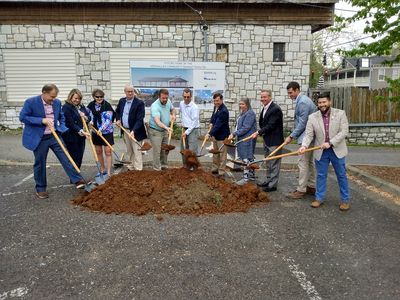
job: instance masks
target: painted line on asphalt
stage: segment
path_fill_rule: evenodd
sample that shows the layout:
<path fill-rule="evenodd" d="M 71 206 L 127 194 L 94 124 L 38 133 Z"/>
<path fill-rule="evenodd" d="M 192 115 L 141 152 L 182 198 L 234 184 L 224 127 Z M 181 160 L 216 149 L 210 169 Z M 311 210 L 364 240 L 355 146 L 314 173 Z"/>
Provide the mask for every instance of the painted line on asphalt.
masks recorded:
<path fill-rule="evenodd" d="M 17 183 L 12 186 L 13 187 L 17 187 L 24 183 L 26 181 L 30 179 L 34 176 L 34 173 L 31 174 L 27 176 Z M 49 165 L 46 165 L 46 169 L 50 167 Z"/>
<path fill-rule="evenodd" d="M 27 193 L 32 191 L 28 190 L 22 190 L 24 191 L 20 191 L 5 193 L 0 194 L 3 196 L 9 196 L 13 195 Z M 73 185 L 74 184 L 70 184 L 66 185 L 61 185 L 50 187 L 47 189 L 49 190 L 61 188 L 68 187 L 72 187 Z"/>
<path fill-rule="evenodd" d="M 306 274 L 301 270 L 299 266 L 296 262 L 292 257 L 281 254 L 282 260 L 288 264 L 289 269 L 291 273 L 297 280 L 300 285 L 306 293 L 310 300 L 323 300 L 319 294 L 314 286 L 307 278 Z M 256 215 L 256 219 L 260 224 L 262 228 L 264 228 L 265 232 L 269 234 L 272 240 L 273 240 L 274 246 L 277 250 L 282 251 L 283 247 L 278 243 L 275 232 L 269 227 L 267 223 L 266 223 L 257 216 Z"/>
<path fill-rule="evenodd" d="M 28 292 L 28 288 L 24 287 L 21 287 L 14 289 L 10 291 L 4 292 L 0 294 L 0 300 L 6 299 L 10 297 L 11 298 L 20 297 L 24 297 Z"/>

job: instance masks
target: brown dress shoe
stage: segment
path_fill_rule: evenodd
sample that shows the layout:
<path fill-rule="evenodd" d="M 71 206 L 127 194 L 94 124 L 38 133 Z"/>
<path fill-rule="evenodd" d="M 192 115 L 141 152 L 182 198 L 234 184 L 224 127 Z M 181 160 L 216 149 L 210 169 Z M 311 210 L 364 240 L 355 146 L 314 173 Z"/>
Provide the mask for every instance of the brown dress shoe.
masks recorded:
<path fill-rule="evenodd" d="M 320 207 L 320 206 L 324 203 L 317 200 L 315 200 L 311 203 L 311 207 L 316 208 Z"/>
<path fill-rule="evenodd" d="M 303 198 L 306 194 L 306 192 L 301 192 L 296 190 L 286 195 L 288 198 L 295 199 L 299 199 Z"/>
<path fill-rule="evenodd" d="M 346 203 L 342 202 L 339 207 L 340 210 L 342 211 L 346 211 L 350 209 L 350 207 L 348 203 Z"/>
<path fill-rule="evenodd" d="M 312 187 L 307 186 L 306 191 L 307 194 L 312 195 L 314 196 L 316 191 L 316 189 Z"/>
<path fill-rule="evenodd" d="M 40 199 L 45 199 L 49 197 L 49 194 L 46 192 L 36 192 L 36 196 Z"/>

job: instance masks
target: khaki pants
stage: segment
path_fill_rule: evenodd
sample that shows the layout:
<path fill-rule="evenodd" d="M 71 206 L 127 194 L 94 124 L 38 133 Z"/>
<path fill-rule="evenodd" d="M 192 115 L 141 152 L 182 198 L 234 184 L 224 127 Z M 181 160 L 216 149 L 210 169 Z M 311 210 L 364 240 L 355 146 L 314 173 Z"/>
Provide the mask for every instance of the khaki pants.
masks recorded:
<path fill-rule="evenodd" d="M 213 161 L 212 168 L 213 172 L 218 170 L 218 174 L 220 175 L 224 175 L 225 173 L 226 166 L 227 160 L 227 147 L 225 146 L 221 148 L 222 153 L 217 154 L 213 154 Z M 217 150 L 223 145 L 223 141 L 219 141 L 214 138 L 212 138 L 213 149 Z"/>
<path fill-rule="evenodd" d="M 166 151 L 161 149 L 161 145 L 164 144 L 162 143 L 167 144 L 168 140 L 168 135 L 166 130 L 161 132 L 161 131 L 156 130 L 149 127 L 148 133 L 152 144 L 153 156 L 153 169 L 156 170 L 161 170 L 163 166 L 165 168 L 168 166 L 167 157 Z"/>
<path fill-rule="evenodd" d="M 307 185 L 308 186 L 314 188 L 315 186 L 315 172 L 313 156 L 313 152 L 307 152 L 302 155 L 300 155 L 298 162 L 299 173 L 298 186 L 295 190 L 302 192 L 306 192 Z"/>
<path fill-rule="evenodd" d="M 131 139 L 128 135 L 128 134 L 124 133 L 123 136 L 124 140 L 127 150 L 126 155 L 127 153 L 127 157 L 131 163 L 128 167 L 129 170 L 142 170 L 143 166 L 142 153 L 140 149 L 141 147 Z"/>

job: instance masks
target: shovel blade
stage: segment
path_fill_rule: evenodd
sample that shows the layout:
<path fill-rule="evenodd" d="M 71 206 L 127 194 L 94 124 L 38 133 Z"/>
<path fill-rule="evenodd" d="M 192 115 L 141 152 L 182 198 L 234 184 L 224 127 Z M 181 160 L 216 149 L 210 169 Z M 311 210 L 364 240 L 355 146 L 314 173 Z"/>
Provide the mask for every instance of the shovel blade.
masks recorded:
<path fill-rule="evenodd" d="M 97 184 L 94 182 L 90 182 L 92 183 L 88 183 L 86 184 L 84 189 L 85 191 L 90 193 L 95 187 L 96 189 Z"/>

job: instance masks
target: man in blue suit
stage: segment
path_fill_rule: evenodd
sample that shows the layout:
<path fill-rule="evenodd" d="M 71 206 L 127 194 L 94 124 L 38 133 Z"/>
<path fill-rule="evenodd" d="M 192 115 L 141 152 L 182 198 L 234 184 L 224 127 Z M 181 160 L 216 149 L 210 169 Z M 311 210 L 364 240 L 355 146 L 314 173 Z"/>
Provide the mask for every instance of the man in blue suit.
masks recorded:
<path fill-rule="evenodd" d="M 219 149 L 223 143 L 224 139 L 230 135 L 229 122 L 229 113 L 227 108 L 223 102 L 223 95 L 219 93 L 215 93 L 213 96 L 214 102 L 214 110 L 210 122 L 211 127 L 211 131 L 207 134 L 207 138 L 211 138 L 213 145 L 213 149 Z M 226 147 L 221 148 L 223 153 L 213 154 L 213 158 L 212 173 L 217 174 L 222 177 L 225 173 L 227 158 L 227 151 Z"/>
<path fill-rule="evenodd" d="M 307 123 L 309 116 L 317 110 L 316 106 L 310 98 L 300 93 L 300 85 L 296 82 L 290 82 L 287 87 L 288 96 L 296 102 L 294 121 L 294 129 L 290 135 L 285 140 L 285 144 L 289 144 L 295 139 L 300 146 L 303 140 Z M 307 194 L 314 195 L 315 193 L 315 176 L 313 160 L 313 152 L 306 152 L 305 154 L 300 156 L 298 162 L 299 174 L 298 185 L 295 191 L 287 194 L 288 197 L 294 199 L 299 199 L 303 197 Z"/>
<path fill-rule="evenodd" d="M 134 142 L 132 138 L 139 142 L 147 138 L 146 131 L 144 125 L 145 109 L 144 102 L 135 97 L 133 85 L 125 85 L 124 91 L 126 96 L 120 99 L 116 109 L 116 123 L 121 126 L 122 126 L 130 132 L 131 137 L 130 137 L 122 131 L 125 144 L 127 148 L 127 155 L 131 163 L 128 167 L 129 170 L 143 170 L 143 165 L 141 147 L 136 143 Z"/>
<path fill-rule="evenodd" d="M 65 124 L 65 119 L 61 107 L 61 101 L 56 98 L 59 91 L 56 85 L 52 84 L 48 84 L 43 86 L 41 95 L 28 98 L 25 102 L 20 114 L 19 119 L 24 125 L 22 141 L 24 147 L 34 152 L 34 177 L 36 184 L 36 196 L 41 199 L 48 198 L 48 194 L 46 190 L 47 186 L 46 169 L 46 162 L 49 149 L 53 151 L 60 162 L 71 181 L 75 184 L 77 188 L 84 188 L 85 182 L 82 177 L 74 168 L 51 132 L 50 127 L 54 128 L 56 132 L 62 133 L 68 130 Z"/>

